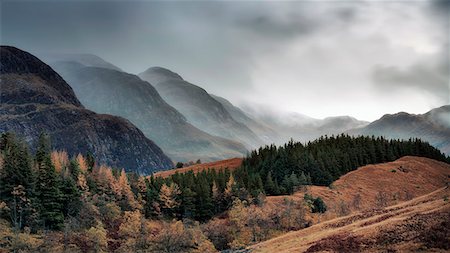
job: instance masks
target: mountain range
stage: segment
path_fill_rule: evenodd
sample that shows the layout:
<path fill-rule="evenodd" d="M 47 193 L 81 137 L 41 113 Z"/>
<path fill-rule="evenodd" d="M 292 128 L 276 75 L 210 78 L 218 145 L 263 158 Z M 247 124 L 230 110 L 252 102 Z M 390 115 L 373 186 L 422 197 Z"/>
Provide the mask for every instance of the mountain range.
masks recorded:
<path fill-rule="evenodd" d="M 186 161 L 200 159 L 206 161 L 218 160 L 231 157 L 242 156 L 248 150 L 240 143 L 209 134 L 198 129 L 188 122 L 184 116 L 162 99 L 154 87 L 149 83 L 134 75 L 113 69 L 98 67 L 88 67 L 78 62 L 56 62 L 51 65 L 62 75 L 73 88 L 83 105 L 96 112 L 110 114 L 125 117 L 142 130 L 145 135 L 157 144 L 175 161 Z"/>
<path fill-rule="evenodd" d="M 291 139 L 305 142 L 313 140 L 323 135 L 334 135 L 344 133 L 355 135 L 372 135 L 403 139 L 416 138 L 422 138 L 440 149 L 447 154 L 450 154 L 449 133 L 448 135 L 450 118 L 447 106 L 435 109 L 422 115 L 415 115 L 406 113 L 388 114 L 373 122 L 362 121 L 349 116 L 337 116 L 320 119 L 313 118 L 296 112 L 282 112 L 276 111 L 271 108 L 257 108 L 249 106 L 237 107 L 225 98 L 216 95 L 210 94 L 204 89 L 185 80 L 178 74 L 168 69 L 157 67 L 152 67 L 138 75 L 141 79 L 146 80 L 151 84 L 165 101 L 182 115 L 193 127 L 203 130 L 211 135 L 215 135 L 244 144 L 246 149 L 253 149 L 262 145 L 274 143 L 280 145 Z M 112 64 L 105 61 L 99 57 L 90 57 L 96 61 L 84 62 L 90 66 L 102 67 L 111 66 L 115 70 L 120 69 Z M 81 58 L 86 61 L 87 57 L 72 57 L 73 62 Z"/>
<path fill-rule="evenodd" d="M 3 45 L 0 49 L 1 60 L 0 69 L 1 84 L 0 107 L 0 132 L 12 131 L 19 135 L 33 147 L 41 133 L 44 132 L 50 135 L 54 150 L 60 150 L 64 149 L 72 156 L 81 153 L 91 152 L 97 158 L 98 162 L 119 168 L 124 168 L 128 171 L 134 171 L 140 174 L 148 174 L 157 170 L 164 170 L 173 167 L 173 163 L 154 142 L 146 138 L 142 132 L 127 120 L 114 116 L 101 114 L 85 109 L 75 95 L 71 87 L 50 67 L 34 56 L 17 48 Z"/>
<path fill-rule="evenodd" d="M 159 67 L 152 67 L 139 74 L 139 77 L 153 84 L 163 99 L 184 115 L 191 124 L 198 128 L 211 134 L 243 143 L 247 149 L 255 149 L 265 143 L 251 130 L 244 124 L 235 120 L 221 103 L 219 102 L 204 89 L 185 80 L 178 74 L 166 69 Z"/>
<path fill-rule="evenodd" d="M 137 75 L 124 72 L 118 67 L 94 55 L 78 55 L 72 54 L 41 56 L 52 68 L 30 54 L 13 47 L 2 46 L 1 77 L 2 82 L 0 131 L 14 131 L 21 134 L 29 144 L 34 144 L 41 131 L 47 132 L 51 135 L 55 149 L 65 148 L 71 154 L 91 152 L 103 163 L 136 171 L 141 174 L 171 168 L 174 161 L 183 161 L 195 160 L 212 161 L 235 157 L 241 157 L 251 150 L 267 144 L 280 144 L 292 139 L 305 142 L 313 140 L 319 136 L 346 133 L 353 135 L 372 135 L 398 139 L 421 138 L 450 155 L 450 106 L 444 106 L 419 115 L 404 113 L 388 114 L 373 122 L 361 121 L 348 116 L 329 117 L 324 119 L 315 119 L 299 113 L 282 113 L 267 109 L 256 110 L 251 107 L 237 107 L 225 98 L 209 93 L 204 89 L 185 80 L 177 73 L 161 67 L 152 67 Z"/>
<path fill-rule="evenodd" d="M 424 114 L 411 114 L 404 112 L 393 114 L 387 114 L 377 120 L 362 128 L 354 129 L 347 132 L 354 135 L 369 135 L 382 136 L 393 139 L 399 139 L 420 138 L 428 142 L 450 156 L 450 105 L 446 105 L 438 108 L 433 109 Z"/>

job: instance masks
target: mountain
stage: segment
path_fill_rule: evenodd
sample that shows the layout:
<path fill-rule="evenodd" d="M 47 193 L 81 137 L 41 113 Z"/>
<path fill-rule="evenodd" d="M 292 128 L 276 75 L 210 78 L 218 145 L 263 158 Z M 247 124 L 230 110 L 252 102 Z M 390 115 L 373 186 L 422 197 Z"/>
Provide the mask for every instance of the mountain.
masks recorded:
<path fill-rule="evenodd" d="M 120 68 L 111 63 L 104 60 L 98 56 L 91 54 L 79 54 L 65 53 L 67 54 L 59 53 L 51 53 L 49 54 L 38 54 L 38 57 L 43 61 L 50 64 L 54 62 L 69 62 L 78 63 L 84 66 L 94 67 L 98 67 L 116 70 L 118 71 L 122 71 Z"/>
<path fill-rule="evenodd" d="M 362 128 L 349 130 L 349 133 L 355 135 L 368 135 L 383 136 L 387 138 L 400 139 L 419 138 L 428 142 L 448 155 L 450 155 L 450 105 L 446 105 L 432 110 L 424 114 L 418 114 L 418 115 L 402 112 L 395 114 L 387 114 L 378 120 L 377 120 Z"/>
<path fill-rule="evenodd" d="M 12 131 L 21 136 L 32 146 L 34 146 L 40 133 L 44 131 L 50 135 L 54 149 L 65 150 L 71 155 L 81 153 L 92 152 L 99 162 L 143 174 L 148 174 L 154 171 L 168 169 L 173 166 L 172 162 L 157 145 L 145 137 L 143 133 L 128 121 L 119 117 L 95 113 L 83 107 L 71 88 L 53 69 L 34 56 L 17 48 L 8 46 L 0 46 L 1 62 L 0 69 L 1 79 L 0 132 Z"/>
<path fill-rule="evenodd" d="M 146 136 L 154 141 L 173 159 L 177 161 L 201 160 L 206 161 L 218 160 L 233 157 L 241 157 L 248 151 L 239 143 L 211 135 L 198 129 L 186 121 L 185 117 L 175 109 L 166 103 L 151 84 L 134 75 L 111 69 L 95 67 L 87 67 L 77 62 L 56 62 L 52 65 L 72 87 L 80 101 L 89 109 L 99 113 L 105 113 L 124 117 L 141 129 Z"/>
<path fill-rule="evenodd" d="M 307 142 L 308 141 L 313 140 L 323 135 L 335 135 L 340 134 L 351 129 L 359 128 L 368 125 L 367 121 L 361 121 L 349 116 L 342 116 L 328 117 L 324 119 L 318 119 L 310 117 L 306 115 L 295 112 L 288 112 L 276 111 L 271 108 L 264 107 L 255 109 L 255 107 L 249 106 L 245 106 L 243 109 L 245 113 L 255 121 L 269 127 L 275 131 L 278 135 L 273 137 L 275 144 L 282 144 L 286 142 L 291 138 L 297 141 Z"/>
<path fill-rule="evenodd" d="M 235 121 L 239 122 L 245 125 L 257 135 L 260 139 L 264 141 L 265 144 L 269 144 L 274 143 L 278 141 L 280 137 L 278 133 L 274 130 L 265 124 L 257 121 L 249 117 L 246 113 L 226 99 L 222 97 L 210 94 L 211 96 L 221 104 L 225 108 Z"/>
<path fill-rule="evenodd" d="M 261 139 L 244 124 L 236 121 L 224 107 L 222 104 L 215 99 L 202 88 L 186 81 L 179 75 L 169 70 L 159 67 L 152 67 L 139 74 L 141 78 L 153 84 L 163 99 L 169 104 L 175 108 L 185 116 L 189 123 L 202 130 L 211 134 L 243 143 L 249 150 L 257 147 L 265 143 Z"/>

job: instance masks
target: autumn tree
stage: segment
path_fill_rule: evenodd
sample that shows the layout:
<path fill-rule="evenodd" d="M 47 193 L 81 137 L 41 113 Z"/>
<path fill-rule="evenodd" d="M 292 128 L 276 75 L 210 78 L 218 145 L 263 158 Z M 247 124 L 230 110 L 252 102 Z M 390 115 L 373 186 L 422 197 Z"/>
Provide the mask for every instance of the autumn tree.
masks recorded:
<path fill-rule="evenodd" d="M 169 216 L 173 216 L 174 214 L 175 209 L 179 207 L 180 204 L 179 200 L 179 196 L 181 193 L 177 184 L 173 183 L 171 183 L 169 187 L 165 184 L 163 184 L 161 188 L 159 193 L 159 197 L 161 204 L 161 208 L 163 212 Z"/>

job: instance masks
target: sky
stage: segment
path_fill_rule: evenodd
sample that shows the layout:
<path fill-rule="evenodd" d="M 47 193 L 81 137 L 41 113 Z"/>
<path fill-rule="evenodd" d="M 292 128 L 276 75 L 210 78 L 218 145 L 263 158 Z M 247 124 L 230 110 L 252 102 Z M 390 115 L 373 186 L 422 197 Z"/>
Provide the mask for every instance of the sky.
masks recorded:
<path fill-rule="evenodd" d="M 301 113 L 316 118 L 341 115 L 349 115 L 359 119 L 372 121 L 387 113 L 399 112 L 422 113 L 439 106 L 450 104 L 450 56 L 449 49 L 450 5 L 448 0 L 421 1 L 196 1 L 41 1 L 1 0 L 0 43 L 6 45 L 11 45 L 32 53 L 89 53 L 97 55 L 127 72 L 137 74 L 153 66 L 161 66 L 178 73 L 186 80 L 202 87 L 210 93 L 227 98 L 235 105 Z"/>

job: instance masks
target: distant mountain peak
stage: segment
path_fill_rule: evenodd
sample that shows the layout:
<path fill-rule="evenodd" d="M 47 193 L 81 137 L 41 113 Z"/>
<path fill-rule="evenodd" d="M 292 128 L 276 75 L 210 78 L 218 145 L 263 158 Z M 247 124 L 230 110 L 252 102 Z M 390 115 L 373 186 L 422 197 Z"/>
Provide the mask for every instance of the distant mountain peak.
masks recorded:
<path fill-rule="evenodd" d="M 156 67 L 151 67 L 149 68 L 145 71 L 138 75 L 144 77 L 152 83 L 159 83 L 170 80 L 184 80 L 179 74 L 172 71 L 163 67 L 155 66 Z"/>
<path fill-rule="evenodd" d="M 123 71 L 122 69 L 96 55 L 92 54 L 80 53 L 81 54 L 75 53 L 52 53 L 48 54 L 42 54 L 38 55 L 43 61 L 52 66 L 56 62 L 76 62 L 85 66 L 90 67 L 98 67 L 116 70 L 117 71 Z"/>

